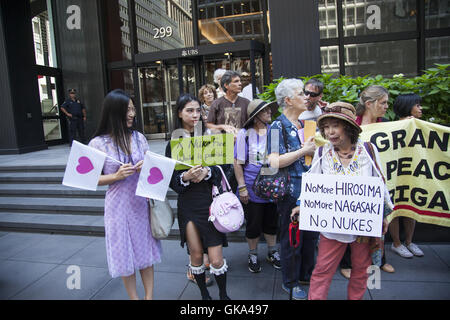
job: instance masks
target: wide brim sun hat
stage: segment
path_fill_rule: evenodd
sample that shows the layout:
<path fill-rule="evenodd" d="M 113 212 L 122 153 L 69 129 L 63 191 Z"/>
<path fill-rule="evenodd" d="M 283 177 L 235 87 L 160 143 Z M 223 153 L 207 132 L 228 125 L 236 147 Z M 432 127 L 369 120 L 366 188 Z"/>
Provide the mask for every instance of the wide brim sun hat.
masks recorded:
<path fill-rule="evenodd" d="M 276 101 L 272 102 L 267 102 L 260 99 L 253 99 L 249 104 L 247 110 L 248 120 L 244 123 L 243 127 L 245 127 L 249 124 L 252 119 L 254 119 L 257 114 L 267 107 L 270 107 L 272 114 L 275 114 L 278 109 L 278 105 Z"/>
<path fill-rule="evenodd" d="M 356 122 L 356 111 L 353 105 L 349 103 L 338 101 L 331 104 L 322 109 L 323 113 L 318 117 L 317 121 L 318 125 L 323 119 L 330 118 L 335 118 L 343 120 L 349 123 L 356 128 L 357 128 L 359 133 L 363 132 L 361 128 Z"/>

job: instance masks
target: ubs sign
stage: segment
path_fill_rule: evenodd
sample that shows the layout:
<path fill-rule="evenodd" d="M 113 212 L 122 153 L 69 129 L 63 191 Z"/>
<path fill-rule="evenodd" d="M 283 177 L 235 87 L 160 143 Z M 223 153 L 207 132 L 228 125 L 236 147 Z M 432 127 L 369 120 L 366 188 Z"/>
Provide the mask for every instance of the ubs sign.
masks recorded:
<path fill-rule="evenodd" d="M 199 54 L 199 50 L 194 48 L 192 49 L 186 49 L 182 50 L 181 55 L 182 57 L 195 56 Z"/>

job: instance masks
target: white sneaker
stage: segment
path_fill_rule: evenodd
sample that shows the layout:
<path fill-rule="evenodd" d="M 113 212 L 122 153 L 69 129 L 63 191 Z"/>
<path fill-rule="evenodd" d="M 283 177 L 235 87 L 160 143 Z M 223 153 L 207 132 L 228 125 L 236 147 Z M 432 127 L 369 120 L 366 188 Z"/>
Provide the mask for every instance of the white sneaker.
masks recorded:
<path fill-rule="evenodd" d="M 415 256 L 419 257 L 423 257 L 424 255 L 423 251 L 415 244 L 414 243 L 410 243 L 407 247 L 408 250 Z"/>
<path fill-rule="evenodd" d="M 398 254 L 399 255 L 404 258 L 411 258 L 414 256 L 402 243 L 399 247 L 395 247 L 393 243 L 391 246 L 391 250 Z"/>

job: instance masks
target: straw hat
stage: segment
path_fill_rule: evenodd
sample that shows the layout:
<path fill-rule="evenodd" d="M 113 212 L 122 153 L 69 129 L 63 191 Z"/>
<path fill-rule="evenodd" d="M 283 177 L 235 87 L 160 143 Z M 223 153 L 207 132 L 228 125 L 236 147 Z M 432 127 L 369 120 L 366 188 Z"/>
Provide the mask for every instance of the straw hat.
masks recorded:
<path fill-rule="evenodd" d="M 363 132 L 360 127 L 356 122 L 356 111 L 354 107 L 350 103 L 342 102 L 338 101 L 333 103 L 322 109 L 323 113 L 317 119 L 318 125 L 322 119 L 333 117 L 331 118 L 337 118 L 346 121 L 358 129 L 359 133 Z"/>
<path fill-rule="evenodd" d="M 273 114 L 277 111 L 278 107 L 276 101 L 272 102 L 266 102 L 260 99 L 253 99 L 249 104 L 247 110 L 248 120 L 244 123 L 243 127 L 245 128 L 256 115 L 261 112 L 264 108 L 269 107 L 271 108 L 272 114 Z"/>

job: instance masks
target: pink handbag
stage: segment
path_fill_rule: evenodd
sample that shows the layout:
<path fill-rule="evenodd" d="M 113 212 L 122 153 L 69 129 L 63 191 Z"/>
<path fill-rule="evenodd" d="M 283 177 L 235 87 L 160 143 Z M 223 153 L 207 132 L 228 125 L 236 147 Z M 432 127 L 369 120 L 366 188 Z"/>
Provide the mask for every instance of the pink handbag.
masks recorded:
<path fill-rule="evenodd" d="M 210 215 L 207 221 L 211 221 L 219 232 L 226 233 L 236 231 L 241 227 L 244 221 L 244 211 L 241 203 L 237 196 L 231 192 L 231 188 L 221 167 L 217 166 L 220 170 L 222 174 L 222 186 L 223 190 L 227 190 L 220 194 L 217 186 L 213 186 L 212 191 L 213 201 L 210 207 Z"/>

